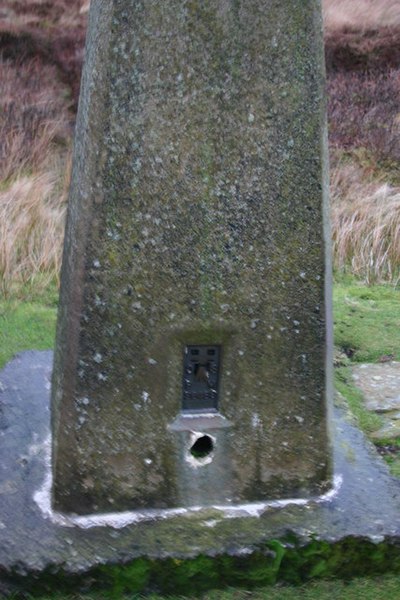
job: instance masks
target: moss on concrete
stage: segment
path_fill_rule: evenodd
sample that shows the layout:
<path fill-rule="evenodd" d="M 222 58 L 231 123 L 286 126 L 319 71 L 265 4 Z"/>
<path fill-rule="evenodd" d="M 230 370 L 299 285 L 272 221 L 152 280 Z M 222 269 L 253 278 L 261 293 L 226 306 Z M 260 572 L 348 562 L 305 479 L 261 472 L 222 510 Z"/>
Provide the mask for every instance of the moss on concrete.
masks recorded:
<path fill-rule="evenodd" d="M 326 490 L 332 472 L 325 415 L 331 376 L 324 359 L 331 314 L 324 314 L 325 282 L 324 190 L 326 186 L 322 143 L 324 122 L 323 67 L 320 6 L 316 0 L 282 2 L 272 0 L 266 14 L 263 1 L 247 3 L 154 1 L 129 3 L 99 2 L 91 13 L 69 208 L 53 391 L 54 459 L 54 495 L 56 506 L 66 512 L 90 512 L 186 506 L 319 494 Z M 222 345 L 218 409 L 234 426 L 218 438 L 211 463 L 188 476 L 187 439 L 168 428 L 182 409 L 183 354 L 186 346 L 204 343 Z M 207 490 L 207 498 L 200 494 L 186 503 L 193 490 Z"/>
<path fill-rule="evenodd" d="M 102 597 L 120 598 L 125 594 L 149 592 L 158 592 L 169 595 L 196 595 L 212 588 L 240 587 L 252 589 L 281 582 L 300 584 L 308 580 L 336 577 L 347 580 L 355 577 L 380 575 L 386 572 L 400 573 L 399 542 L 389 540 L 376 543 L 364 538 L 347 538 L 335 544 L 315 539 L 304 546 L 294 537 L 289 536 L 286 540 L 271 540 L 250 554 L 241 556 L 223 555 L 213 557 L 202 555 L 190 559 L 170 558 L 162 560 L 142 557 L 125 564 L 100 566 L 80 576 L 60 571 L 53 573 L 51 569 L 28 579 L 16 574 L 8 579 L 10 589 L 26 589 L 33 596 L 54 592 L 101 591 Z"/>

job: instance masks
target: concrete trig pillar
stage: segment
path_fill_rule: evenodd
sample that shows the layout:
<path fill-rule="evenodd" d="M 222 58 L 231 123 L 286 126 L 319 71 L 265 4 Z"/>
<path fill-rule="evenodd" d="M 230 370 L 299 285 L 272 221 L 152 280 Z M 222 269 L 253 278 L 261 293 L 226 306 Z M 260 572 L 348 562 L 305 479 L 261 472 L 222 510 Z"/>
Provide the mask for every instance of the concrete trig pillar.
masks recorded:
<path fill-rule="evenodd" d="M 331 338 L 329 238 L 326 222 L 326 148 L 323 91 L 323 57 L 320 6 L 318 0 L 97 0 L 92 3 L 78 119 L 64 258 L 52 401 L 54 504 L 57 509 L 75 513 L 216 504 L 225 505 L 279 498 L 318 495 L 329 486 L 331 468 L 327 424 L 327 403 L 332 392 L 328 350 Z"/>

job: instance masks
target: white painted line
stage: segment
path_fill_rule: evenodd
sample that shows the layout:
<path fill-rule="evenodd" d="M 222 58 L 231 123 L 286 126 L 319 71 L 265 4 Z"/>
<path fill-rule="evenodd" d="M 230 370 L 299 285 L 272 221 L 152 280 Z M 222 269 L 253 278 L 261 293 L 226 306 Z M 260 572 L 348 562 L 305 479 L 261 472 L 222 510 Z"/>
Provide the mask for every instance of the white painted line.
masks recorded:
<path fill-rule="evenodd" d="M 33 495 L 33 499 L 41 511 L 44 517 L 49 519 L 55 524 L 67 527 L 78 527 L 84 529 L 101 526 L 106 526 L 119 529 L 135 523 L 154 520 L 164 519 L 212 508 L 220 510 L 223 518 L 259 517 L 270 508 L 281 508 L 291 505 L 298 505 L 302 506 L 307 504 L 329 502 L 338 494 L 343 481 L 342 475 L 335 475 L 332 488 L 321 496 L 306 499 L 298 498 L 234 505 L 217 505 L 204 507 L 196 506 L 185 508 L 163 509 L 148 509 L 140 511 L 126 511 L 111 513 L 90 514 L 82 516 L 65 514 L 52 510 L 51 503 L 52 473 L 51 468 L 51 437 L 49 436 L 41 445 L 36 444 L 30 448 L 30 455 L 42 454 L 46 470 L 45 478 L 42 485 Z"/>

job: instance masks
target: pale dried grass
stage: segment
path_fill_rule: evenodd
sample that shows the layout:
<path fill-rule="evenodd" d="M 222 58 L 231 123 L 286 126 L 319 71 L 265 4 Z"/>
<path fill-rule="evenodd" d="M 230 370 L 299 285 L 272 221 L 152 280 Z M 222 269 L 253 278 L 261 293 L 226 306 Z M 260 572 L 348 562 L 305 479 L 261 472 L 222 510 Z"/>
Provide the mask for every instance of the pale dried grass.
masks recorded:
<path fill-rule="evenodd" d="M 371 181 L 360 167 L 349 163 L 340 165 L 333 170 L 331 177 L 331 208 L 334 263 L 337 270 L 349 272 L 363 279 L 369 284 L 379 282 L 390 282 L 396 285 L 400 279 L 400 187 L 395 187 L 383 182 Z"/>
<path fill-rule="evenodd" d="M 399 0 L 323 0 L 324 25 L 327 30 L 343 29 L 364 30 L 375 29 L 379 27 L 394 26 L 400 26 L 400 4 Z"/>
<path fill-rule="evenodd" d="M 81 15 L 82 14 L 85 14 L 89 12 L 90 6 L 90 0 L 83 0 L 80 10 Z"/>
<path fill-rule="evenodd" d="M 0 77 L 2 81 L 2 94 L 0 98 L 0 109 L 2 117 L 0 121 L 0 292 L 5 295 L 16 285 L 30 282 L 40 273 L 42 280 L 57 278 L 59 273 L 69 166 L 70 128 L 68 110 L 62 93 L 63 87 L 58 80 L 55 67 L 50 65 L 43 66 L 38 60 L 33 59 L 22 64 L 0 61 Z"/>
<path fill-rule="evenodd" d="M 43 63 L 39 57 L 26 60 L 0 60 L 0 77 L 2 84 L 0 99 L 0 294 L 6 294 L 20 284 L 31 283 L 39 273 L 42 281 L 57 278 L 59 273 L 64 224 L 71 130 L 67 91 L 60 79 L 55 65 Z"/>
<path fill-rule="evenodd" d="M 16 284 L 32 282 L 37 275 L 47 276 L 49 280 L 59 276 L 63 240 L 67 190 L 70 170 L 69 166 L 61 173 L 62 161 L 58 167 L 54 164 L 52 170 L 20 177 L 0 192 L 0 275 L 1 289 L 4 295 Z"/>

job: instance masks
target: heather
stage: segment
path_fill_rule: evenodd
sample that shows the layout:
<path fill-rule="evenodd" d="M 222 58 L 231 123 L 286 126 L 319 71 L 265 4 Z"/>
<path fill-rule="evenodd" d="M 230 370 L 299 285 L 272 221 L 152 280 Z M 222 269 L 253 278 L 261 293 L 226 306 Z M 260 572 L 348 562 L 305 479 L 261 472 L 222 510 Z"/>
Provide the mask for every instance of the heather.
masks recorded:
<path fill-rule="evenodd" d="M 78 99 L 88 4 L 87 0 L 20 1 L 5 0 L 0 16 L 0 77 L 2 82 L 0 136 L 0 214 L 1 218 L 0 271 L 3 292 L 7 293 L 42 273 L 48 281 L 58 279 L 73 130 Z M 397 0 L 325 0 L 324 4 L 331 182 L 333 246 L 335 270 L 355 274 L 366 282 L 398 282 L 400 267 L 400 199 L 400 120 L 398 106 L 400 90 L 400 7 Z"/>

